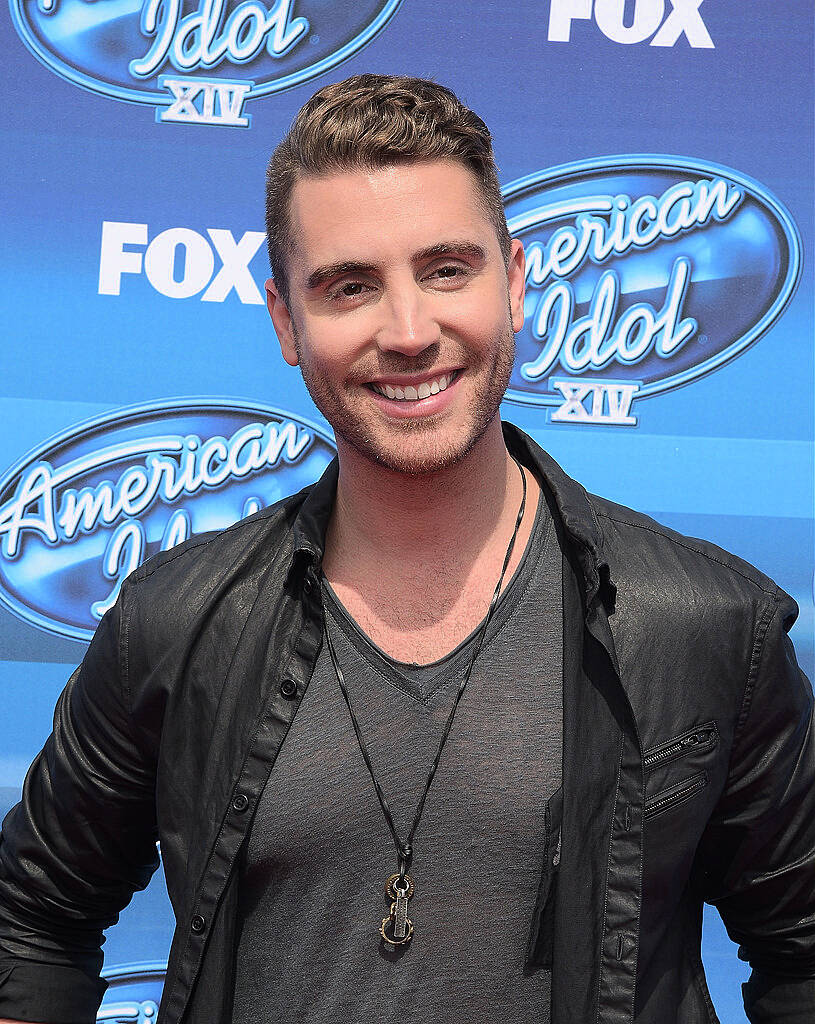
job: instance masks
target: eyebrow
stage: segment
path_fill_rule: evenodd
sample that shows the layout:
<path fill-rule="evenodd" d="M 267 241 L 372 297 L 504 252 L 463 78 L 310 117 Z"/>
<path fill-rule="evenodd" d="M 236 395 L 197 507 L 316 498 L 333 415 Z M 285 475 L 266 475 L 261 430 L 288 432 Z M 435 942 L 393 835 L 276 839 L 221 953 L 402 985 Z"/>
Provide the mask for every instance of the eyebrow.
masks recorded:
<path fill-rule="evenodd" d="M 461 255 L 477 263 L 486 262 L 487 250 L 479 244 L 466 240 L 453 240 L 438 243 L 418 251 L 411 258 L 413 263 L 419 263 L 450 255 Z M 306 285 L 308 290 L 315 290 L 333 278 L 348 275 L 376 273 L 377 265 L 360 261 L 341 261 L 316 268 L 307 278 Z"/>

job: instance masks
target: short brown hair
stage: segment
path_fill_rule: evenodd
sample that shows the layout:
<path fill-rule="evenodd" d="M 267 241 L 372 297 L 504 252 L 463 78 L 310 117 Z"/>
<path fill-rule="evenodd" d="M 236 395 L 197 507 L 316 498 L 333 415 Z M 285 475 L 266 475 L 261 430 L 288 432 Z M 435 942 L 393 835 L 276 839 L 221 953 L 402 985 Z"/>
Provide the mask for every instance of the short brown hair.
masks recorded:
<path fill-rule="evenodd" d="M 299 111 L 290 129 L 271 156 L 266 178 L 266 223 L 269 257 L 275 284 L 288 305 L 289 294 L 286 256 L 291 250 L 289 207 L 291 193 L 299 176 L 316 176 L 342 170 L 382 167 L 388 165 L 446 158 L 456 160 L 473 172 L 485 212 L 494 225 L 505 260 L 509 259 L 511 241 L 505 216 L 489 130 L 482 120 L 462 103 L 450 89 L 427 80 L 403 76 L 361 74 L 326 86 L 314 94 Z"/>

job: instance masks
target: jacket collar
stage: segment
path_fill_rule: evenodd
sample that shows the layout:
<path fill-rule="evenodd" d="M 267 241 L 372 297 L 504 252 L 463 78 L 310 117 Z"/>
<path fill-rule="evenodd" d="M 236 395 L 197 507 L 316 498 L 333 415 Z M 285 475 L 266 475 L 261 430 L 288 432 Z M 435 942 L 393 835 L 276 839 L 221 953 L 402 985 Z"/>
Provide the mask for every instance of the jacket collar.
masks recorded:
<path fill-rule="evenodd" d="M 607 608 L 612 607 L 616 591 L 603 550 L 602 534 L 586 490 L 576 481 L 567 475 L 555 461 L 525 433 L 510 423 L 503 422 L 503 431 L 508 450 L 520 462 L 536 471 L 551 497 L 577 564 L 586 608 L 590 606 L 598 594 Z M 327 527 L 335 499 L 338 477 L 338 460 L 334 458 L 315 485 L 308 490 L 293 524 L 294 556 L 295 563 L 303 558 L 309 565 L 318 566 L 322 560 Z"/>
<path fill-rule="evenodd" d="M 327 467 L 317 482 L 301 492 L 305 497 L 293 523 L 294 563 L 305 560 L 306 564 L 320 566 L 323 557 L 326 533 L 336 494 L 339 468 L 336 456 Z"/>
<path fill-rule="evenodd" d="M 509 423 L 503 423 L 504 435 L 510 454 L 529 467 L 537 469 L 539 478 L 550 495 L 560 519 L 567 542 L 576 559 L 586 608 L 590 606 L 598 594 L 609 609 L 613 606 L 616 590 L 603 549 L 603 537 L 592 505 L 585 489 L 575 480 L 567 475 L 555 460 L 520 429 Z"/>

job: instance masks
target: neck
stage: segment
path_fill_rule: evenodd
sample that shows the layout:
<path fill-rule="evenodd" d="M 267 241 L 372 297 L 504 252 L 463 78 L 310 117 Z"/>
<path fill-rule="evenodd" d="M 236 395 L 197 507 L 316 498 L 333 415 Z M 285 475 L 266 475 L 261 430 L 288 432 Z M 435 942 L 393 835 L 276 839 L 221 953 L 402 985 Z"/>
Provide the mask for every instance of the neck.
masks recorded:
<path fill-rule="evenodd" d="M 505 446 L 498 416 L 469 454 L 457 464 L 432 473 L 412 477 L 380 466 L 339 443 L 339 475 L 337 497 L 327 538 L 326 559 L 328 565 L 346 564 L 352 558 L 365 565 L 388 566 L 388 572 L 400 575 L 398 566 L 410 566 L 413 570 L 430 564 L 441 569 L 457 563 L 474 561 L 510 518 L 516 515 L 522 487 L 520 475 Z"/>

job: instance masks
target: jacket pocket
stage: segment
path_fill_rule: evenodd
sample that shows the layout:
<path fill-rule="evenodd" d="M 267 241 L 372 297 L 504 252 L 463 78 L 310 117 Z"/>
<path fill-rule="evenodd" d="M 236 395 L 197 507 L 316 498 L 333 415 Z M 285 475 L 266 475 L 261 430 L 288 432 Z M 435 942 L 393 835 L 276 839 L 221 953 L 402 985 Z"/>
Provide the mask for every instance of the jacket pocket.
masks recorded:
<path fill-rule="evenodd" d="M 718 744 L 718 732 L 715 721 L 711 721 L 705 724 L 691 729 L 656 746 L 645 752 L 643 759 L 643 767 L 646 772 L 665 766 L 672 761 L 690 754 L 707 752 Z"/>
<path fill-rule="evenodd" d="M 708 773 L 703 771 L 646 799 L 644 807 L 644 818 L 649 819 L 691 798 L 708 785 Z"/>

